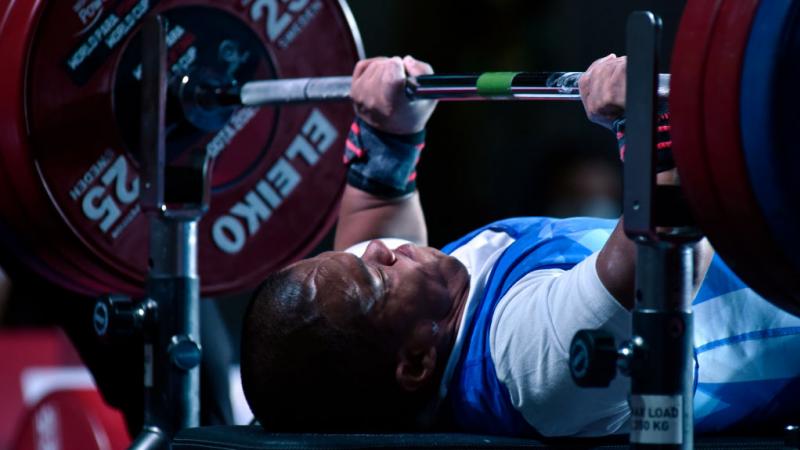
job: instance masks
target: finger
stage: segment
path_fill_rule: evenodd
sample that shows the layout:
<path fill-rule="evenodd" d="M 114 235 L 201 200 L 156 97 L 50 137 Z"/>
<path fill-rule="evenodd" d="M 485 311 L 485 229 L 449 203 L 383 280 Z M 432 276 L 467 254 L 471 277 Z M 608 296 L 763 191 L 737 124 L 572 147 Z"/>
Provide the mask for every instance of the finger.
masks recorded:
<path fill-rule="evenodd" d="M 395 89 L 399 85 L 404 85 L 406 76 L 403 60 L 398 57 L 392 57 L 385 65 L 381 74 L 381 81 Z"/>
<path fill-rule="evenodd" d="M 615 104 L 613 95 L 617 92 L 614 88 L 614 63 L 599 66 L 595 72 L 594 77 L 594 84 L 592 87 L 593 93 L 592 98 L 593 102 L 592 107 L 597 114 L 604 115 L 609 106 Z"/>
<path fill-rule="evenodd" d="M 591 63 L 590 65 L 585 72 L 586 73 L 590 72 L 594 68 L 599 65 L 607 61 L 612 58 L 616 58 L 617 56 L 613 53 L 610 54 L 604 57 L 598 59 Z"/>
<path fill-rule="evenodd" d="M 578 84 L 579 92 L 584 103 L 590 91 L 589 90 L 591 78 L 591 74 L 588 70 L 580 76 L 578 80 Z"/>
<path fill-rule="evenodd" d="M 619 107 L 624 107 L 624 100 L 625 76 L 624 65 L 617 59 L 597 67 L 594 72 L 592 77 L 593 81 L 592 89 L 600 94 L 596 100 L 598 103 L 597 107 L 604 109 L 610 106 Z"/>
<path fill-rule="evenodd" d="M 604 92 L 603 87 L 604 73 L 605 71 L 603 66 L 593 68 L 589 76 L 584 82 L 582 93 L 582 98 L 585 111 L 590 120 L 594 120 L 594 117 L 598 115 L 603 105 L 603 101 L 602 97 Z"/>
<path fill-rule="evenodd" d="M 387 64 L 386 71 L 388 78 L 392 80 L 397 79 L 404 79 L 406 75 L 404 66 L 403 59 L 397 56 L 391 58 L 389 63 Z"/>
<path fill-rule="evenodd" d="M 625 64 L 615 64 L 615 65 L 610 75 L 610 80 L 612 80 L 612 100 L 609 102 L 618 107 L 624 109 L 625 107 L 626 81 L 626 68 Z"/>
<path fill-rule="evenodd" d="M 430 64 L 422 61 L 417 60 L 411 56 L 408 55 L 403 58 L 403 62 L 406 73 L 410 76 L 416 76 L 433 74 L 434 72 Z"/>
<path fill-rule="evenodd" d="M 589 113 L 592 108 L 592 102 L 593 98 L 592 93 L 598 88 L 597 81 L 601 77 L 597 74 L 599 67 L 595 64 L 603 59 L 601 59 L 592 64 L 580 77 L 578 80 L 578 87 L 585 110 Z"/>
<path fill-rule="evenodd" d="M 370 62 L 370 60 L 359 60 L 356 64 L 354 68 L 352 76 L 354 80 L 360 77 L 366 69 Z"/>
<path fill-rule="evenodd" d="M 368 68 L 381 63 L 389 58 L 381 56 L 379 57 L 374 57 L 365 59 L 358 61 L 354 69 L 353 76 L 355 78 L 361 76 Z"/>
<path fill-rule="evenodd" d="M 380 82 L 384 77 L 387 71 L 387 67 L 393 64 L 391 59 L 383 57 L 375 61 L 367 67 L 361 77 L 367 85 Z"/>
<path fill-rule="evenodd" d="M 362 61 L 357 66 L 357 72 L 354 76 L 352 83 L 351 95 L 354 101 L 359 104 L 370 99 L 374 84 L 379 82 L 383 66 L 388 58 L 382 57 L 378 57 Z"/>
<path fill-rule="evenodd" d="M 593 86 L 599 77 L 595 75 L 599 68 L 603 67 L 602 64 L 610 59 L 617 56 L 613 53 L 612 53 L 604 57 L 597 59 L 591 63 L 578 80 L 579 91 L 583 97 L 590 95 Z"/>
<path fill-rule="evenodd" d="M 358 110 L 363 113 L 378 109 L 379 110 L 384 106 L 388 98 L 395 89 L 397 84 L 404 83 L 405 77 L 402 65 L 402 61 L 399 57 L 387 58 L 384 57 L 377 60 L 369 65 L 358 79 L 354 80 L 352 96 Z"/>

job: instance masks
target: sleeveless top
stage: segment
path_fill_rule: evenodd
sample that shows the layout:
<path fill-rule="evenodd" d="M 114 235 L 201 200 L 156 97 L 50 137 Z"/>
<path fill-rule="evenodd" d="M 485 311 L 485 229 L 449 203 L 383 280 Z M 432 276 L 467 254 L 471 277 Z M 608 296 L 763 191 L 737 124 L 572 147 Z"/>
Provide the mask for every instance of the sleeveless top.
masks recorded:
<path fill-rule="evenodd" d="M 800 391 L 800 360 L 795 349 L 800 348 L 800 320 L 773 306 L 745 285 L 716 255 L 693 303 L 695 328 L 695 427 L 698 432 L 723 430 L 744 423 L 764 423 L 775 418 L 800 417 L 800 404 L 791 401 Z M 489 334 L 494 311 L 506 292 L 527 273 L 542 269 L 570 269 L 601 248 L 616 224 L 615 220 L 584 218 L 559 219 L 531 217 L 510 219 L 493 223 L 472 232 L 442 249 L 445 253 L 451 253 L 485 230 L 502 231 L 514 238 L 514 242 L 505 249 L 490 274 L 483 295 L 473 300 L 479 302 L 465 327 L 464 342 L 448 390 L 445 406 L 449 419 L 460 429 L 478 433 L 520 436 L 537 436 L 537 432 L 511 404 L 508 389 L 497 377 L 491 354 Z"/>

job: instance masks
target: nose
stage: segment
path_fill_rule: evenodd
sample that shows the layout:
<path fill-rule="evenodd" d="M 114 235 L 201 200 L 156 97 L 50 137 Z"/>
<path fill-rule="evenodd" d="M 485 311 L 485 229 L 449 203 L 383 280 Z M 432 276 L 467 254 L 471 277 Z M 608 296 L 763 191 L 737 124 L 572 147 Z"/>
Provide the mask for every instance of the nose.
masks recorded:
<path fill-rule="evenodd" d="M 368 245 L 362 257 L 363 260 L 366 261 L 388 266 L 393 264 L 396 259 L 394 252 L 387 247 L 384 243 L 379 240 L 373 240 Z"/>

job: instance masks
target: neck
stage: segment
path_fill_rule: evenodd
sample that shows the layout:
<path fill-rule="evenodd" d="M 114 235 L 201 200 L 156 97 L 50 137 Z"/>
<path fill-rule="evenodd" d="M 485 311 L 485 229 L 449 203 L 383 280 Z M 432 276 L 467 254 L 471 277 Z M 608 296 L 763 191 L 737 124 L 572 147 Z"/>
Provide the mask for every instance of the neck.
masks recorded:
<path fill-rule="evenodd" d="M 450 347 L 452 347 L 452 341 L 454 341 L 462 321 L 468 297 L 469 297 L 470 289 L 469 277 L 467 277 L 455 294 L 453 304 L 453 313 L 447 319 L 447 329 L 449 334 L 451 334 L 450 341 Z"/>
<path fill-rule="evenodd" d="M 459 284 L 457 288 L 453 290 L 453 300 L 450 312 L 445 319 L 440 322 L 440 338 L 437 350 L 438 354 L 438 362 L 437 367 L 440 371 L 436 380 L 440 380 L 448 361 L 460 327 L 462 322 L 465 309 L 470 290 L 469 276 L 467 276 L 464 282 Z"/>
<path fill-rule="evenodd" d="M 416 418 L 417 427 L 421 430 L 429 430 L 439 419 L 441 400 L 439 396 L 441 382 L 463 319 L 464 312 L 469 294 L 469 277 L 467 276 L 465 283 L 461 284 L 454 293 L 451 310 L 447 317 L 439 323 L 440 327 L 440 337 L 437 347 L 437 356 L 436 373 L 434 377 L 428 404 L 420 411 Z"/>

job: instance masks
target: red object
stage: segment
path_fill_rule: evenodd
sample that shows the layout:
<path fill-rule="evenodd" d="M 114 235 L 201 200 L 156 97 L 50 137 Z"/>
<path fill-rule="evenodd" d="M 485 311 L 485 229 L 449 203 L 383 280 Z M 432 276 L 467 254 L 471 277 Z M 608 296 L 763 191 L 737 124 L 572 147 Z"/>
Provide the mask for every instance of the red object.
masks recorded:
<path fill-rule="evenodd" d="M 673 154 L 681 177 L 681 184 L 697 220 L 715 248 L 737 274 L 764 297 L 793 312 L 799 312 L 794 300 L 800 291 L 800 281 L 771 235 L 753 193 L 745 164 L 741 141 L 739 97 L 742 67 L 752 22 L 759 4 L 759 0 L 690 0 L 686 5 L 677 36 L 673 57 L 670 102 L 672 121 Z"/>
<path fill-rule="evenodd" d="M 26 208 L 32 204 L 47 204 L 46 194 L 40 189 L 21 189 L 23 194 L 13 195 L 9 193 L 20 191 L 18 180 L 35 180 L 36 174 L 32 158 L 12 159 L 20 154 L 16 151 L 25 148 L 27 140 L 24 117 L 24 81 L 27 52 L 42 1 L 11 1 L 0 7 L 0 52 L 3 56 L 4 69 L 0 74 L 0 116 L 0 188 L 4 194 L 0 206 L 0 218 L 13 229 L 32 231 L 34 223 L 26 212 Z M 30 239 L 23 234 L 12 242 L 19 248 L 19 253 L 26 263 L 51 280 L 75 292 L 84 292 L 97 286 L 91 277 L 77 269 L 71 258 L 65 258 L 50 243 L 52 234 L 32 233 Z M 64 264 L 56 270 L 51 269 L 44 261 L 63 260 Z"/>
<path fill-rule="evenodd" d="M 290 2 L 234 2 L 218 0 L 167 0 L 160 2 L 126 0 L 86 3 L 96 9 L 75 11 L 74 2 L 14 1 L 0 8 L 0 54 L 4 55 L 4 69 L 0 74 L 0 170 L 0 189 L 15 194 L 3 196 L 1 216 L 21 238 L 14 240 L 38 272 L 67 289 L 88 294 L 114 292 L 141 295 L 147 269 L 148 223 L 137 204 L 138 150 L 137 37 L 143 13 L 161 12 L 168 18 L 169 65 L 178 76 L 187 68 L 246 74 L 241 81 L 257 78 L 348 75 L 361 55 L 360 41 L 347 12 L 338 0 L 298 0 Z M 184 151 L 202 147 L 215 156 L 210 209 L 199 226 L 199 268 L 204 295 L 239 291 L 254 286 L 272 271 L 299 258 L 315 247 L 334 223 L 346 174 L 340 158 L 353 113 L 349 103 L 238 110 L 221 132 L 198 132 L 173 111 L 168 150 L 171 160 L 181 160 Z M 277 12 L 265 9 L 277 4 Z"/>
<path fill-rule="evenodd" d="M 82 450 L 122 450 L 128 447 L 131 440 L 127 432 L 123 417 L 119 412 L 106 405 L 97 390 L 66 390 L 53 392 L 40 401 L 27 415 L 11 448 L 13 450 L 69 449 Z"/>
<path fill-rule="evenodd" d="M 711 179 L 718 192 L 719 208 L 728 219 L 723 227 L 706 231 L 713 243 L 719 235 L 740 237 L 729 245 L 715 245 L 720 254 L 745 281 L 765 297 L 797 314 L 800 310 L 794 301 L 800 296 L 800 280 L 779 244 L 774 240 L 753 192 L 744 156 L 741 138 L 739 97 L 743 62 L 753 20 L 760 4 L 760 0 L 725 0 L 720 10 L 708 56 L 708 64 L 705 74 L 704 104 L 705 110 L 706 150 Z"/>
<path fill-rule="evenodd" d="M 78 373 L 79 382 L 85 387 L 91 387 L 91 377 L 82 365 L 77 353 L 65 335 L 59 329 L 47 329 L 43 330 L 0 330 L 0 400 L 0 448 L 8 448 L 14 435 L 28 409 L 50 390 L 66 387 L 65 381 L 74 387 L 76 383 L 74 374 Z M 65 380 L 57 374 L 62 368 L 73 375 L 72 380 Z M 37 380 L 37 373 L 46 375 Z M 52 373 L 56 376 L 46 376 Z"/>
<path fill-rule="evenodd" d="M 771 274 L 764 278 L 754 277 L 752 272 L 743 269 L 741 263 L 748 264 L 747 258 L 752 258 L 752 264 L 765 264 L 760 255 L 752 255 L 751 243 L 763 242 L 763 235 L 757 235 L 749 222 L 759 220 L 751 215 L 733 215 L 727 208 L 732 202 L 747 201 L 731 190 L 731 183 L 749 182 L 745 173 L 737 181 L 720 179 L 717 174 L 734 167 L 728 159 L 741 158 L 741 148 L 721 148 L 717 146 L 721 133 L 729 133 L 738 139 L 738 110 L 739 88 L 736 82 L 736 89 L 731 90 L 732 84 L 725 85 L 723 80 L 738 80 L 741 66 L 726 66 L 722 75 L 715 64 L 722 64 L 720 51 L 721 41 L 716 35 L 737 26 L 729 22 L 728 15 L 733 3 L 741 2 L 749 7 L 758 1 L 744 0 L 690 0 L 684 9 L 673 52 L 670 100 L 672 149 L 685 195 L 697 220 L 715 248 L 725 259 L 727 263 L 755 289 L 766 295 L 771 289 Z M 727 120 L 724 130 L 714 129 L 715 114 L 722 114 Z M 738 42 L 739 47 L 730 49 L 735 53 L 744 53 L 745 43 Z M 724 103 L 730 111 L 723 111 L 717 106 Z M 738 31 L 746 33 L 747 23 L 737 25 L 745 28 Z M 712 152 L 709 145 L 716 146 Z M 710 78 L 712 73 L 719 78 Z"/>
<path fill-rule="evenodd" d="M 676 39 L 672 59 L 670 88 L 671 134 L 673 144 L 672 151 L 687 200 L 695 213 L 696 218 L 704 230 L 726 225 L 718 208 L 718 203 L 709 173 L 705 152 L 705 130 L 703 126 L 703 79 L 707 61 L 707 50 L 720 5 L 722 0 L 689 0 L 684 9 Z"/>

